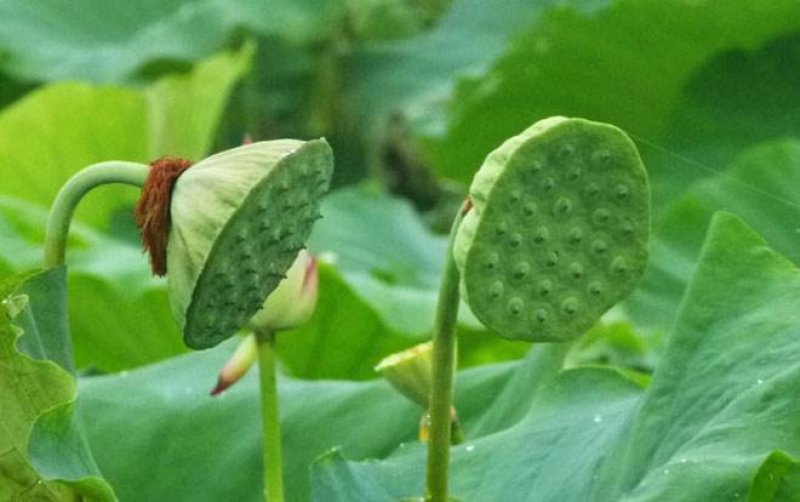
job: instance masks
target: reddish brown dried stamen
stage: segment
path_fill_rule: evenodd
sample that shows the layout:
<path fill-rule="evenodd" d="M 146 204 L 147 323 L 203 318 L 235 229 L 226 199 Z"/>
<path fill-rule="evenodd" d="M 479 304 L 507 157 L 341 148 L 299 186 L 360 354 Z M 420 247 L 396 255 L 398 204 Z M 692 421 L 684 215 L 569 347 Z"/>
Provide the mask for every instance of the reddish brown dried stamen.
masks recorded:
<path fill-rule="evenodd" d="M 145 251 L 149 253 L 152 271 L 154 275 L 162 276 L 166 274 L 166 252 L 170 222 L 170 205 L 172 190 L 177 179 L 192 164 L 189 160 L 171 157 L 163 157 L 150 163 L 150 170 L 135 210 L 135 218 L 141 234 L 142 244 Z"/>

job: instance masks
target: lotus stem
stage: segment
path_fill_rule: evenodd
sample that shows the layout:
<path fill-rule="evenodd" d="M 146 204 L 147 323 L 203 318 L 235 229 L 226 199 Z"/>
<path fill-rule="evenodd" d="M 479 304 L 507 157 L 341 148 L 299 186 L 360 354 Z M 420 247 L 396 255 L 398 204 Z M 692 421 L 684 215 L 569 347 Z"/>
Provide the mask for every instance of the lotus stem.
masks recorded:
<path fill-rule="evenodd" d="M 88 166 L 71 177 L 59 192 L 54 202 L 49 215 L 46 228 L 44 248 L 45 253 L 44 262 L 46 268 L 53 268 L 63 265 L 65 261 L 67 239 L 72 218 L 77 205 L 89 191 L 100 185 L 117 183 L 133 185 L 141 188 L 144 184 L 150 169 L 148 165 L 121 161 L 109 161 Z"/>
<path fill-rule="evenodd" d="M 427 475 L 427 482 L 425 500 L 431 502 L 446 502 L 448 495 L 448 485 L 451 439 L 451 416 L 456 346 L 456 335 L 455 330 L 460 299 L 459 290 L 460 275 L 453 256 L 453 249 L 456 232 L 464 215 L 471 206 L 466 201 L 455 218 L 451 230 L 439 295 L 435 320 L 433 344 L 433 384 L 430 405 L 430 436 L 428 444 Z"/>
<path fill-rule="evenodd" d="M 262 413 L 263 451 L 264 491 L 265 500 L 269 502 L 284 502 L 282 455 L 280 419 L 278 397 L 275 347 L 275 332 L 256 332 L 258 351 Z"/>

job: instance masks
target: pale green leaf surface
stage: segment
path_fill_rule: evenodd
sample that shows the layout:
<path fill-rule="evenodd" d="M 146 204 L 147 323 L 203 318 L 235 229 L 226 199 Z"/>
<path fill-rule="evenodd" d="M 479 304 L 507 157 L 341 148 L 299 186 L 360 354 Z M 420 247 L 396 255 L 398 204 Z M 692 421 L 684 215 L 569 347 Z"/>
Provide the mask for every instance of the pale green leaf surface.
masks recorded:
<path fill-rule="evenodd" d="M 777 447 L 794 456 L 800 451 L 800 428 L 795 416 L 800 393 L 796 383 L 800 375 L 800 310 L 796 293 L 800 285 L 800 272 L 793 264 L 765 246 L 763 240 L 736 218 L 722 213 L 714 219 L 695 275 L 687 292 L 667 346 L 647 391 L 643 391 L 612 371 L 592 369 L 568 370 L 539 393 L 525 418 L 509 429 L 469 441 L 454 449 L 452 494 L 472 501 L 509 500 L 674 500 L 678 501 L 731 500 L 746 497 L 762 463 Z M 316 464 L 313 483 L 315 500 L 389 500 L 422 494 L 424 450 L 396 454 L 381 462 L 348 462 L 339 454 L 326 455 Z"/>
<path fill-rule="evenodd" d="M 20 79 L 42 81 L 77 79 L 94 82 L 119 82 L 133 79 L 138 74 L 157 70 L 160 66 L 176 66 L 197 62 L 220 50 L 230 47 L 242 30 L 285 38 L 296 43 L 306 43 L 321 40 L 328 36 L 341 16 L 343 2 L 339 0 L 273 0 L 268 4 L 255 0 L 177 0 L 128 2 L 123 0 L 85 0 L 75 3 L 67 3 L 56 0 L 25 2 L 2 0 L 0 4 L 0 53 L 6 54 L 0 68 Z"/>
<path fill-rule="evenodd" d="M 1 288 L 0 298 L 24 295 L 27 299 L 25 309 L 12 318 L 7 306 L 0 308 L 0 391 L 0 494 L 14 500 L 69 500 L 79 495 L 98 501 L 115 500 L 113 489 L 101 478 L 73 412 L 74 404 L 77 398 L 77 385 L 73 376 L 53 361 L 40 359 L 41 356 L 69 357 L 67 346 L 68 335 L 63 317 L 65 312 L 64 269 L 55 269 L 31 277 L 19 284 Z M 31 337 L 26 346 L 35 349 L 34 357 L 17 351 L 18 337 Z"/>
<path fill-rule="evenodd" d="M 670 327 L 682 295 L 696 264 L 705 231 L 715 210 L 733 211 L 762 235 L 771 246 L 795 263 L 800 265 L 800 195 L 796 189 L 800 184 L 800 142 L 792 139 L 762 145 L 744 153 L 725 171 L 697 182 L 674 202 L 655 225 L 656 238 L 651 243 L 651 263 L 642 285 L 628 303 L 628 311 L 641 326 L 666 332 Z"/>
<path fill-rule="evenodd" d="M 0 113 L 0 195 L 9 195 L 47 206 L 51 204 L 59 188 L 76 172 L 93 163 L 114 159 L 138 162 L 148 162 L 163 155 L 188 156 L 195 160 L 208 153 L 220 114 L 226 104 L 228 92 L 247 69 L 251 51 L 245 48 L 239 53 L 226 53 L 212 57 L 185 76 L 163 78 L 143 91 L 112 87 L 103 87 L 71 82 L 54 84 L 37 89 Z M 120 207 L 132 207 L 139 194 L 135 188 L 112 186 L 99 189 L 89 194 L 77 210 L 76 219 L 104 228 L 113 212 Z"/>
<path fill-rule="evenodd" d="M 430 143 L 435 165 L 440 172 L 455 179 L 468 180 L 473 166 L 478 165 L 485 154 L 509 136 L 537 120 L 551 115 L 580 116 L 614 124 L 635 136 L 661 143 L 670 131 L 681 132 L 682 123 L 672 123 L 673 115 L 683 103 L 684 88 L 706 64 L 719 54 L 732 50 L 753 51 L 775 38 L 800 31 L 800 21 L 795 0 L 782 0 L 764 3 L 710 1 L 689 3 L 677 0 L 650 0 L 646 1 L 586 2 L 596 8 L 591 11 L 574 1 L 548 9 L 516 37 L 510 47 L 485 75 L 463 82 L 453 96 L 445 134 L 442 139 L 432 138 Z M 675 164 L 649 165 L 653 180 L 674 176 Z M 698 141 L 697 137 L 681 136 L 681 140 Z"/>
<path fill-rule="evenodd" d="M 248 44 L 238 52 L 217 54 L 205 60 L 186 75 L 165 76 L 144 89 L 149 122 L 149 154 L 152 159 L 166 154 L 183 157 L 198 161 L 209 152 L 219 121 L 228 102 L 229 95 L 238 81 L 249 72 L 254 48 L 252 44 Z"/>
<path fill-rule="evenodd" d="M 145 257 L 139 247 L 104 235 L 85 225 L 77 222 L 72 225 L 70 241 L 68 286 L 69 296 L 69 322 L 72 329 L 75 361 L 78 367 L 112 371 L 138 366 L 184 352 L 185 348 L 170 312 L 164 281 L 152 277 Z M 35 268 L 41 265 L 43 231 L 46 215 L 45 211 L 37 206 L 14 199 L 2 198 L 0 202 L 0 272 L 7 273 Z M 59 361 L 66 367 L 71 367 L 72 361 L 62 355 L 70 351 L 62 351 L 60 356 L 46 354 L 50 358 Z M 27 343 L 24 336 L 21 343 Z M 43 330 L 47 333 L 56 330 Z"/>
<path fill-rule="evenodd" d="M 479 0 L 455 0 L 434 28 L 421 36 L 391 43 L 364 44 L 352 56 L 352 67 L 345 97 L 347 103 L 353 106 L 358 117 L 385 118 L 390 113 L 404 109 L 413 116 L 435 115 L 440 119 L 444 101 L 450 96 L 460 77 L 485 73 L 492 62 L 502 54 L 513 34 L 533 20 L 538 13 L 553 5 L 555 1 L 531 2 L 520 0 L 502 0 L 489 3 Z"/>
<path fill-rule="evenodd" d="M 115 375 L 81 379 L 80 414 L 87 426 L 90 443 L 100 466 L 123 500 L 261 500 L 261 470 L 259 402 L 256 376 L 254 371 L 221 397 L 213 398 L 208 395 L 218 372 L 233 349 L 234 342 L 226 342 L 217 348 L 174 358 L 159 364 Z M 414 444 L 400 445 L 414 440 L 422 411 L 383 382 L 302 381 L 280 376 L 279 387 L 288 500 L 307 500 L 309 495 L 308 468 L 317 456 L 337 446 L 351 458 L 384 457 L 399 447 L 401 451 L 417 448 Z M 550 362 L 537 370 L 542 358 L 530 357 L 521 367 L 517 363 L 480 367 L 460 374 L 456 403 L 465 426 L 472 427 L 497 399 L 507 409 L 527 404 L 514 396 L 498 397 L 517 368 L 545 379 L 556 370 Z"/>

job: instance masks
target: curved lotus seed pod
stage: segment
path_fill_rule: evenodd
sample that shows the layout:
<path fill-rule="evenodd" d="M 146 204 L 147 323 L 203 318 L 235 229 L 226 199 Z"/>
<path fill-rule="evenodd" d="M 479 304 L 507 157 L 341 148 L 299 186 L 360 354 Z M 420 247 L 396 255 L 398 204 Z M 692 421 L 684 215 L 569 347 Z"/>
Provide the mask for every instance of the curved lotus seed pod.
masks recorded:
<path fill-rule="evenodd" d="M 249 144 L 209 157 L 184 172 L 175 182 L 170 208 L 171 225 L 167 249 L 168 282 L 173 313 L 183 331 L 185 344 L 196 349 L 213 347 L 247 324 L 282 279 L 310 234 L 313 223 L 319 218 L 319 199 L 329 186 L 333 165 L 332 151 L 325 141 L 276 140 Z"/>
<path fill-rule="evenodd" d="M 564 341 L 577 337 L 593 325 L 601 315 L 633 290 L 643 274 L 647 260 L 647 245 L 650 229 L 650 198 L 646 172 L 634 144 L 622 131 L 613 126 L 580 119 L 554 117 L 536 123 L 519 135 L 508 140 L 488 156 L 473 180 L 469 191 L 473 207 L 465 216 L 457 232 L 453 254 L 462 276 L 461 289 L 472 310 L 483 323 L 503 337 L 531 341 Z"/>

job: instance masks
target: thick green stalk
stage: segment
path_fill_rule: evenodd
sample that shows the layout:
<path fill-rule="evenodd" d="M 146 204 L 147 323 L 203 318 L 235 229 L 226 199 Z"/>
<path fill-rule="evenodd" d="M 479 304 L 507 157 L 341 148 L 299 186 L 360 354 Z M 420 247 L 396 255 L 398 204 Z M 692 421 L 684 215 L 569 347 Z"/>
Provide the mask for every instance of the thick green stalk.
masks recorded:
<path fill-rule="evenodd" d="M 144 185 L 150 169 L 148 165 L 119 161 L 110 161 L 92 165 L 78 172 L 61 188 L 52 206 L 47 223 L 44 246 L 45 250 L 45 255 L 44 259 L 46 268 L 53 268 L 64 264 L 65 258 L 67 237 L 74 212 L 78 204 L 85 194 L 99 185 L 115 183 L 129 184 L 140 187 Z"/>
<path fill-rule="evenodd" d="M 263 448 L 264 495 L 267 502 L 284 502 L 281 438 L 281 432 L 278 399 L 275 347 L 275 332 L 270 332 L 256 333 L 258 349 L 262 414 Z"/>
<path fill-rule="evenodd" d="M 433 385 L 430 408 L 430 433 L 428 447 L 426 502 L 446 502 L 448 494 L 448 480 L 451 439 L 451 413 L 455 364 L 456 338 L 455 329 L 460 299 L 459 292 L 460 275 L 452 254 L 456 232 L 468 207 L 466 203 L 459 212 L 452 226 L 437 306 L 433 344 Z"/>

